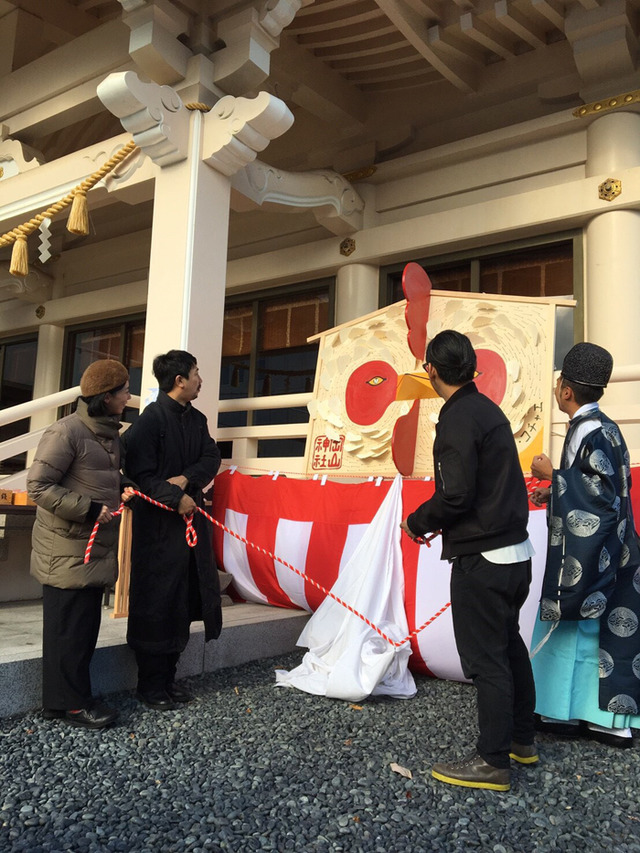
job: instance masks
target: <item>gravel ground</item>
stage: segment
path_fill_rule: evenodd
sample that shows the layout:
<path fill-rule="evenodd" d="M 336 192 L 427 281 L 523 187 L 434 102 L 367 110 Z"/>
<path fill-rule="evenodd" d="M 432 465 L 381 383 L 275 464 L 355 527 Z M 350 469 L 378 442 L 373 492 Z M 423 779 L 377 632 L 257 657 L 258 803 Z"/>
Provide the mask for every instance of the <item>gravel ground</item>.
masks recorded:
<path fill-rule="evenodd" d="M 410 853 L 479 850 L 495 853 L 527 853 L 531 851 L 640 851 L 640 749 L 618 750 L 585 740 L 571 741 L 541 735 L 539 765 L 513 767 L 511 792 L 502 793 L 447 786 L 430 777 L 431 763 L 462 756 L 475 741 L 475 695 L 470 685 L 419 678 L 417 698 L 407 701 L 383 698 L 352 705 L 274 686 L 274 668 L 291 668 L 300 662 L 302 652 L 212 673 L 183 683 L 196 693 L 196 701 L 174 712 L 155 712 L 140 705 L 129 692 L 109 697 L 120 712 L 119 724 L 103 732 L 75 729 L 60 721 L 45 722 L 37 713 L 0 720 L 0 851 L 99 853 L 177 853 L 183 851 L 294 851 L 298 853 Z M 412 771 L 412 780 L 390 770 L 392 761 Z"/>

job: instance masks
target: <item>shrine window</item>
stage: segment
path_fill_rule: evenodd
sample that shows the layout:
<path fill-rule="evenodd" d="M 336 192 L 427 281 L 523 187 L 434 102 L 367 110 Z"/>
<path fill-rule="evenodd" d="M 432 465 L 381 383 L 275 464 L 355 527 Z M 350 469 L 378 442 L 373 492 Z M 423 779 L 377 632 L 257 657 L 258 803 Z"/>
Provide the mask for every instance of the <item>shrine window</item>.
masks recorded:
<path fill-rule="evenodd" d="M 581 340 L 583 324 L 582 277 L 582 239 L 579 232 L 571 232 L 468 251 L 415 260 L 428 272 L 434 290 L 545 298 L 561 297 L 578 301 L 575 308 L 560 307 L 556 309 L 555 363 L 560 365 L 564 356 L 575 340 Z M 380 307 L 405 299 L 402 289 L 402 272 L 407 261 L 381 270 Z"/>
<path fill-rule="evenodd" d="M 37 337 L 8 339 L 0 343 L 0 409 L 8 408 L 31 400 L 33 396 L 37 348 Z M 29 432 L 29 417 L 0 427 L 0 443 Z M 26 464 L 26 452 L 16 456 L 0 461 L 0 474 L 10 474 L 23 469 Z"/>
<path fill-rule="evenodd" d="M 289 287 L 260 293 L 249 297 L 228 298 L 225 309 L 221 366 L 220 399 L 237 399 L 309 392 L 313 390 L 318 349 L 318 342 L 307 343 L 307 339 L 333 326 L 334 311 L 334 279 L 325 279 L 294 288 Z M 308 412 L 305 405 L 296 408 L 262 410 L 253 412 L 237 412 L 219 413 L 218 427 L 245 426 L 308 422 Z M 258 456 L 296 456 L 304 454 L 304 439 L 269 439 L 259 441 Z M 231 449 L 222 442 L 223 455 Z"/>
<path fill-rule="evenodd" d="M 116 321 L 111 320 L 104 323 L 69 328 L 66 336 L 64 362 L 65 366 L 63 387 L 72 387 L 79 384 L 81 376 L 88 365 L 98 359 L 111 358 L 122 362 L 128 368 L 130 380 L 130 390 L 133 395 L 140 395 L 144 341 L 145 321 L 143 315 Z M 124 422 L 132 422 L 137 416 L 138 410 L 128 406 L 122 416 Z"/>

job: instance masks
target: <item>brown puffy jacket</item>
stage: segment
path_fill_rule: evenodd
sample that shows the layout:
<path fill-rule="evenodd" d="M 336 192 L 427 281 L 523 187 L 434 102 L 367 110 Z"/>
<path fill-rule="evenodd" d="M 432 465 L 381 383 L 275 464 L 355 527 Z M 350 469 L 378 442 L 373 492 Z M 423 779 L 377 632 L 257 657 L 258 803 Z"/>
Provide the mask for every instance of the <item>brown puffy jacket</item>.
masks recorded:
<path fill-rule="evenodd" d="M 87 520 L 93 501 L 112 510 L 119 506 L 121 491 L 119 423 L 115 416 L 89 417 L 85 401 L 79 399 L 76 413 L 63 418 L 47 428 L 40 441 L 27 480 L 27 492 L 37 505 L 32 537 L 31 573 L 40 583 L 66 589 L 111 585 L 117 578 L 117 544 L 119 524 L 117 519 L 99 526 L 91 551 L 90 561 L 84 565 L 84 554 L 95 521 Z"/>

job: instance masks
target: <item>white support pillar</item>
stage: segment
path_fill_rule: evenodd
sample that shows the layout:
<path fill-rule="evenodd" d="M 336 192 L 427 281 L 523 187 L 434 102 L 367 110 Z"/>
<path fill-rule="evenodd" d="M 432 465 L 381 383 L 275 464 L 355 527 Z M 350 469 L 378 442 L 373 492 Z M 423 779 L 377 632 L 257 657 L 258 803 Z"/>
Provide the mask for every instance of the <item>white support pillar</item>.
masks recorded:
<path fill-rule="evenodd" d="M 64 337 L 64 325 L 45 324 L 39 325 L 37 354 L 34 381 L 33 400 L 58 392 L 60 388 L 60 380 L 62 365 Z M 57 411 L 53 408 L 51 417 L 49 412 L 41 412 L 32 416 L 31 421 L 31 428 L 36 429 L 53 422 L 56 418 Z M 38 419 L 38 424 L 34 423 Z"/>
<path fill-rule="evenodd" d="M 215 430 L 219 389 L 219 371 L 223 322 L 226 273 L 230 183 L 229 179 L 203 163 L 203 115 L 195 110 L 192 116 L 188 159 L 161 168 L 156 179 L 141 396 L 143 406 L 157 383 L 152 374 L 152 361 L 155 356 L 171 349 L 185 349 L 197 358 L 204 382 L 197 405 L 207 416 Z"/>
<path fill-rule="evenodd" d="M 615 209 L 603 212 L 590 221 L 586 229 L 585 339 L 602 345 L 612 353 L 616 367 L 636 363 L 640 360 L 637 325 L 640 317 L 640 289 L 638 285 L 638 271 L 640 267 L 640 211 Z M 640 165 L 640 114 L 622 112 L 605 114 L 590 124 L 587 133 L 587 175 L 600 175 L 604 178 L 620 178 L 619 172 Z M 603 408 L 616 418 L 622 407 L 640 403 L 640 382 L 609 385 L 603 400 Z M 630 448 L 640 448 L 640 427 L 622 426 Z"/>
<path fill-rule="evenodd" d="M 377 310 L 379 306 L 379 269 L 376 265 L 354 263 L 345 265 L 338 270 L 336 282 L 336 311 L 335 324 L 339 325 Z"/>
<path fill-rule="evenodd" d="M 152 374 L 153 357 L 171 349 L 186 349 L 197 358 L 204 381 L 198 404 L 213 426 L 217 418 L 227 256 L 230 188 L 232 175 L 254 160 L 270 141 L 289 129 L 294 117 L 283 102 L 264 92 L 252 99 L 223 97 L 208 114 L 186 109 L 177 93 L 167 86 L 143 82 L 133 71 L 112 74 L 98 86 L 98 96 L 131 133 L 139 146 L 159 167 L 156 179 L 140 407 L 144 407 L 157 383 Z"/>
<path fill-rule="evenodd" d="M 601 175 L 617 169 L 626 169 L 640 165 L 640 114 L 633 112 L 619 112 L 607 112 L 594 120 L 587 128 L 587 149 L 586 176 Z M 606 177 L 616 177 L 613 173 Z"/>
<path fill-rule="evenodd" d="M 38 341 L 33 394 L 33 400 L 55 393 L 60 390 L 60 379 L 62 367 L 64 336 L 64 326 L 49 324 L 41 324 L 38 330 Z M 57 419 L 57 408 L 50 409 L 32 414 L 30 421 L 30 431 L 34 431 L 47 426 Z M 27 465 L 30 465 L 35 451 L 31 451 L 28 455 Z"/>

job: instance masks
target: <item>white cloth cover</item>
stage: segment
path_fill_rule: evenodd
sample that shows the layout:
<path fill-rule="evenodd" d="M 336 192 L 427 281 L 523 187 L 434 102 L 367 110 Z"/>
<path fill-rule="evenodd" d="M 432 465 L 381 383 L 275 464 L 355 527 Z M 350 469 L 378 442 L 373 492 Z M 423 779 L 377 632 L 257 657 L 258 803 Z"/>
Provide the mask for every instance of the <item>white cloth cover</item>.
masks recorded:
<path fill-rule="evenodd" d="M 415 682 L 407 667 L 411 651 L 409 641 L 399 648 L 391 645 L 364 622 L 330 597 L 326 598 L 311 617 L 296 644 L 308 648 L 301 664 L 292 671 L 276 670 L 276 686 L 290 686 L 312 694 L 358 702 L 370 695 L 388 695 L 397 698 L 410 698 L 416 694 Z M 402 477 L 398 475 L 351 558 L 341 571 L 331 591 L 335 595 L 356 609 L 396 642 L 405 638 L 409 631 L 404 604 L 404 577 L 401 547 L 402 493 Z"/>

